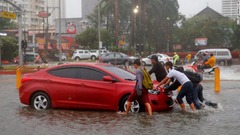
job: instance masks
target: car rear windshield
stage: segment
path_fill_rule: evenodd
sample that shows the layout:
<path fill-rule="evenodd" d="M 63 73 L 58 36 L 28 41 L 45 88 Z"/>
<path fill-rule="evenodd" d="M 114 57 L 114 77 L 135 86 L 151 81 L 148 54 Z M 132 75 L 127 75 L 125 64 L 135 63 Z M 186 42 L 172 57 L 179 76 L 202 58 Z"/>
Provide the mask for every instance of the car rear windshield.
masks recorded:
<path fill-rule="evenodd" d="M 135 81 L 136 79 L 135 75 L 132 73 L 128 71 L 124 70 L 120 68 L 118 68 L 114 66 L 102 66 L 102 68 L 114 74 L 123 79 L 128 80 Z"/>

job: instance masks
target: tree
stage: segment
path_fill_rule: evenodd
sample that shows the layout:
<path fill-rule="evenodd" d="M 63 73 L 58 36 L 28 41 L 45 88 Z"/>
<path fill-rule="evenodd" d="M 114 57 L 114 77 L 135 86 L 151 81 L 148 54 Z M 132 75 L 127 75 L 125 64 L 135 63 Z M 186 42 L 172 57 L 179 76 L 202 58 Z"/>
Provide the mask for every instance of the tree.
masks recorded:
<path fill-rule="evenodd" d="M 18 46 L 15 44 L 17 44 L 17 40 L 14 38 L 8 36 L 6 37 L 0 37 L 1 46 L 0 47 L 2 47 L 2 53 L 1 51 L 2 60 L 7 60 L 12 61 L 13 58 L 17 56 L 18 52 Z"/>
<path fill-rule="evenodd" d="M 166 45 L 165 45 L 171 38 L 172 28 L 178 18 L 178 4 L 177 0 L 119 0 L 119 15 L 118 19 L 119 25 L 119 35 L 125 35 L 131 39 L 133 38 L 133 33 L 136 33 L 135 38 L 136 43 L 140 44 L 144 44 L 144 46 L 148 48 L 149 54 L 153 47 L 155 51 L 160 51 L 164 49 Z M 114 0 L 101 0 L 101 19 L 102 17 L 101 23 L 105 25 L 108 31 L 114 34 L 116 33 L 115 28 L 115 22 L 114 18 L 115 4 L 116 4 Z M 96 9 L 95 12 L 89 16 L 90 21 L 96 28 L 97 16 Z M 133 10 L 137 5 L 139 8 L 139 12 L 134 15 Z M 128 50 L 132 50 L 134 47 L 130 41 L 130 45 Z M 119 38 L 118 36 L 114 38 Z M 136 27 L 136 29 L 133 28 Z"/>
<path fill-rule="evenodd" d="M 231 45 L 231 40 L 233 36 L 232 28 L 236 27 L 233 25 L 236 24 L 232 20 L 225 18 L 218 20 L 213 19 L 209 18 L 197 17 L 196 17 L 183 21 L 181 26 L 174 29 L 173 39 L 174 44 L 181 44 L 183 47 L 183 49 L 188 49 L 190 46 L 192 50 L 197 49 L 195 45 L 195 38 L 207 38 L 208 40 L 208 47 L 220 47 L 218 46 L 225 47 L 230 47 Z"/>
<path fill-rule="evenodd" d="M 76 42 L 83 48 L 93 49 L 94 48 L 99 48 L 98 45 L 98 32 L 96 28 L 88 28 L 87 30 L 81 33 L 76 36 Z M 102 29 L 101 32 L 101 40 L 103 44 L 103 46 L 110 47 L 113 43 L 113 35 L 106 29 Z"/>
<path fill-rule="evenodd" d="M 16 46 L 17 42 L 15 38 L 7 36 L 8 37 L 0 37 L 0 41 L 1 43 L 0 47 L 2 47 L 1 50 L 0 55 L 1 55 L 3 60 L 10 60 L 10 61 L 18 54 L 17 50 L 18 46 Z M 17 24 L 13 22 L 9 19 L 4 18 L 0 18 L 0 29 L 15 28 L 17 27 Z"/>

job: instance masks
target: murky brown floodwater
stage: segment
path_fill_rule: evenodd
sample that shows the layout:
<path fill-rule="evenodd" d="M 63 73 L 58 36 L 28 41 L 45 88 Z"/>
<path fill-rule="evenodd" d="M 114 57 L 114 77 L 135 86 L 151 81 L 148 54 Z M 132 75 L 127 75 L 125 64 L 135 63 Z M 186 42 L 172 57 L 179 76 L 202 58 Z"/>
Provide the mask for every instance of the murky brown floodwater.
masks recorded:
<path fill-rule="evenodd" d="M 132 135 L 139 134 L 148 135 L 152 134 L 171 135 L 181 135 L 185 134 L 190 135 L 239 135 L 240 127 L 240 90 L 239 81 L 221 81 L 221 92 L 217 95 L 213 90 L 213 81 L 204 81 L 203 84 L 205 90 L 204 92 L 205 98 L 219 103 L 220 109 L 214 109 L 207 107 L 202 111 L 195 113 L 182 113 L 177 105 L 174 110 L 167 112 L 163 112 L 159 113 L 155 112 L 153 117 L 146 116 L 146 113 L 131 114 L 127 116 L 120 115 L 115 112 L 90 111 L 53 109 L 46 111 L 36 111 L 27 106 L 21 104 L 18 97 L 18 92 L 15 88 L 15 76 L 11 75 L 0 75 L 0 135 L 73 135 L 77 134 L 82 135 L 94 135 L 99 134 L 108 135 Z"/>

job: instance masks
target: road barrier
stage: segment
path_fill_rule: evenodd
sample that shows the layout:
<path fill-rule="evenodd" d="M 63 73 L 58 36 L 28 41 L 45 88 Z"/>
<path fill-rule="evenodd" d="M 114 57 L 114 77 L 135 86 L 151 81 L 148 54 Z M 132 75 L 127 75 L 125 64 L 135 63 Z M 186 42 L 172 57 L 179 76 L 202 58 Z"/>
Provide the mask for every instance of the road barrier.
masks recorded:
<path fill-rule="evenodd" d="M 19 89 L 21 85 L 22 71 L 26 70 L 26 67 L 24 66 L 17 66 L 16 69 L 16 88 Z"/>
<path fill-rule="evenodd" d="M 214 76 L 214 83 L 215 85 L 214 86 L 215 92 L 220 92 L 220 68 L 218 67 L 214 69 L 214 73 L 215 71 Z"/>

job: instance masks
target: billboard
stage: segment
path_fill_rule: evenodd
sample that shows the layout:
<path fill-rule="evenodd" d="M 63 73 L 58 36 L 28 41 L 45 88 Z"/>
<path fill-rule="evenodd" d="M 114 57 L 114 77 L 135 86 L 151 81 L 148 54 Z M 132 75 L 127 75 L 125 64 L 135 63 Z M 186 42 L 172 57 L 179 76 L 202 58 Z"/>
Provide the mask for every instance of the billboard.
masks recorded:
<path fill-rule="evenodd" d="M 67 34 L 76 34 L 76 25 L 74 23 L 70 22 L 66 22 L 66 30 Z"/>
<path fill-rule="evenodd" d="M 206 46 L 207 44 L 207 40 L 209 39 L 205 38 L 196 38 L 195 41 L 195 46 Z"/>

